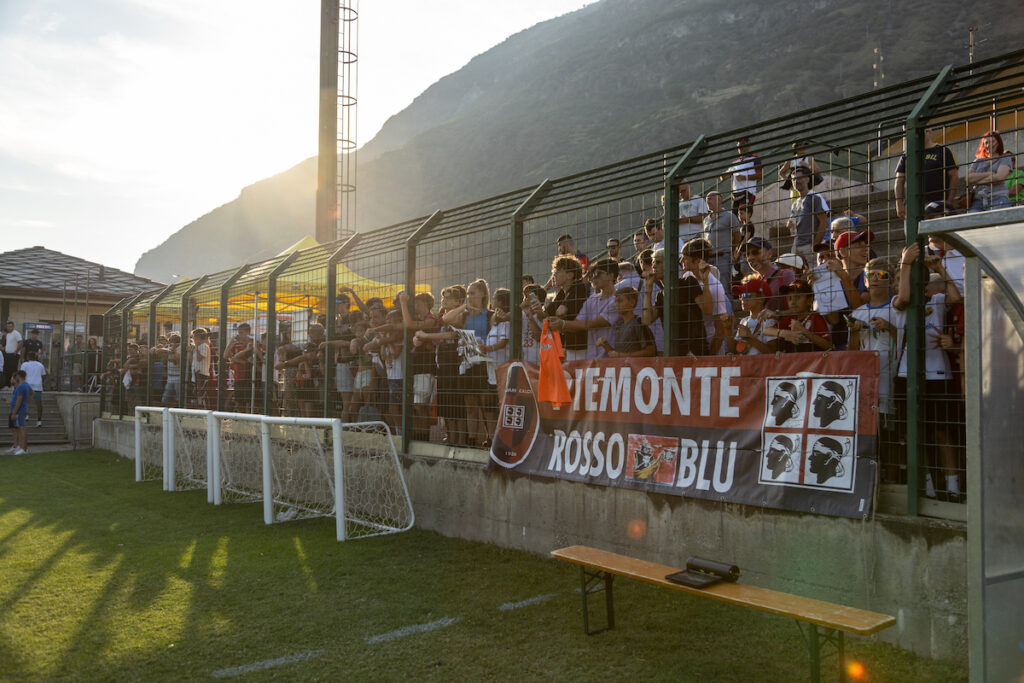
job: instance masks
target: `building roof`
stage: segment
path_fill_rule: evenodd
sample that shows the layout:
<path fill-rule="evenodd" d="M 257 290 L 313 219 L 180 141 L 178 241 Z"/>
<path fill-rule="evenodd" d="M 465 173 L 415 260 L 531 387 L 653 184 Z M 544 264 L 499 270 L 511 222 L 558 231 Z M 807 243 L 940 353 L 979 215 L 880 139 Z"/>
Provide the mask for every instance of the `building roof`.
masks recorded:
<path fill-rule="evenodd" d="M 165 287 L 160 283 L 119 270 L 39 246 L 0 253 L 0 297 L 63 295 L 65 289 L 70 296 L 75 290 L 77 277 L 77 290 L 84 294 L 87 284 L 91 297 L 119 299 L 145 291 Z"/>

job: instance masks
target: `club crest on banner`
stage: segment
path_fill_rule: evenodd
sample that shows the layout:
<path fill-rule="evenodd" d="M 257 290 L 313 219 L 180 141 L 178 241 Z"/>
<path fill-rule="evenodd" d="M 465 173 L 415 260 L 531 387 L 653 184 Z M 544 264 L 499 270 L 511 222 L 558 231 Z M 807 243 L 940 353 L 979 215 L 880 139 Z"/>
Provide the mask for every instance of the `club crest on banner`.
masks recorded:
<path fill-rule="evenodd" d="M 534 444 L 539 430 L 539 415 L 536 397 L 525 368 L 520 362 L 513 362 L 507 369 L 504 396 L 504 400 L 500 402 L 497 428 L 491 446 L 490 457 L 492 461 L 506 468 L 514 468 L 526 458 Z"/>

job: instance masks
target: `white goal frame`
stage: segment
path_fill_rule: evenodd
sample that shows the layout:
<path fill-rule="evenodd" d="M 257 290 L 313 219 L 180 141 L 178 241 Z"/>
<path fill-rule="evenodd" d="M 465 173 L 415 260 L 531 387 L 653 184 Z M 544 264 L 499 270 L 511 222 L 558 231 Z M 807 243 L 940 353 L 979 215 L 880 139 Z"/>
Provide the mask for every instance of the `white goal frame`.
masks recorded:
<path fill-rule="evenodd" d="M 157 413 L 161 415 L 163 484 L 164 491 L 175 491 L 174 430 L 172 415 L 187 415 L 206 418 L 207 473 L 207 501 L 215 505 L 222 504 L 221 449 L 221 420 L 235 420 L 260 424 L 261 442 L 261 490 L 258 495 L 263 504 L 264 524 L 274 524 L 273 469 L 271 459 L 271 443 L 270 426 L 275 425 L 304 426 L 330 428 L 332 435 L 333 485 L 334 503 L 333 514 L 335 518 L 337 541 L 344 541 L 348 537 L 346 524 L 350 520 L 364 525 L 370 522 L 347 517 L 345 505 L 344 448 L 344 428 L 380 428 L 386 439 L 401 486 L 401 492 L 409 511 L 409 524 L 403 528 L 372 524 L 380 529 L 380 533 L 396 533 L 413 528 L 415 517 L 402 469 L 389 427 L 382 421 L 343 423 L 336 418 L 279 417 L 215 411 L 142 406 L 135 408 L 135 467 L 136 481 L 142 481 L 143 413 Z"/>
<path fill-rule="evenodd" d="M 135 482 L 143 482 L 142 444 L 144 424 L 149 424 L 142 419 L 145 413 L 161 414 L 161 431 L 162 437 L 161 446 L 162 450 L 161 457 L 161 465 L 163 472 L 163 489 L 167 489 L 168 430 L 169 416 L 168 409 L 163 407 L 136 406 L 134 410 L 135 423 L 134 428 L 134 438 Z"/>

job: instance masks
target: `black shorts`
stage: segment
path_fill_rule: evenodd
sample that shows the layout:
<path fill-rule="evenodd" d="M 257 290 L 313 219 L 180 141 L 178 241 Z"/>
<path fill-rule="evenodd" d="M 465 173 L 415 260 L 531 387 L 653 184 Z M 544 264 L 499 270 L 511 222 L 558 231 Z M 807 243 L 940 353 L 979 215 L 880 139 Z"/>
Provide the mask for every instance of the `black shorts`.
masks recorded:
<path fill-rule="evenodd" d="M 961 430 L 965 422 L 965 401 L 958 382 L 954 379 L 948 380 L 925 380 L 925 400 L 920 404 L 923 410 L 926 429 L 942 428 L 950 438 Z M 898 420 L 905 425 L 907 420 L 907 378 L 897 377 L 894 380 L 894 396 L 896 403 Z"/>

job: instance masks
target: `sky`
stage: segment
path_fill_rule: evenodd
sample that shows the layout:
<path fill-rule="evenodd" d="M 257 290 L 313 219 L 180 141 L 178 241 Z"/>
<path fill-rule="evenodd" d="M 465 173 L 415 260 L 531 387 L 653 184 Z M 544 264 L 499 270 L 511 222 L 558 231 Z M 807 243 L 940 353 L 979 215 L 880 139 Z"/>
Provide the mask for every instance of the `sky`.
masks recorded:
<path fill-rule="evenodd" d="M 0 0 L 0 250 L 6 251 L 38 245 L 131 272 L 138 257 L 196 218 L 237 197 L 243 186 L 281 172 L 316 154 L 320 2 L 316 0 Z M 504 39 L 539 22 L 579 9 L 592 0 L 518 0 L 502 3 L 489 0 L 362 0 L 359 4 L 358 144 L 371 140 L 389 116 L 399 112 L 430 85 Z"/>

